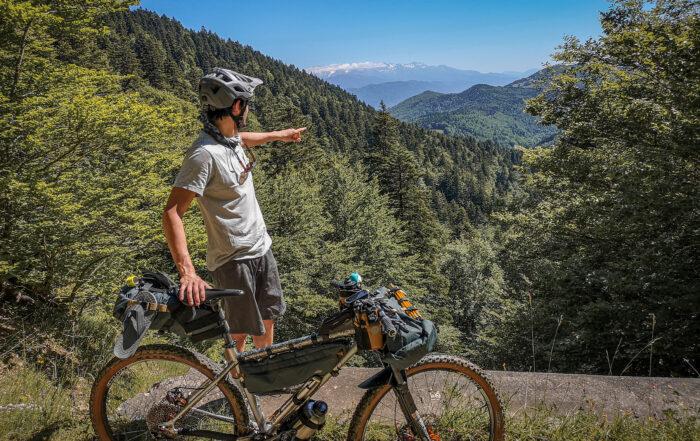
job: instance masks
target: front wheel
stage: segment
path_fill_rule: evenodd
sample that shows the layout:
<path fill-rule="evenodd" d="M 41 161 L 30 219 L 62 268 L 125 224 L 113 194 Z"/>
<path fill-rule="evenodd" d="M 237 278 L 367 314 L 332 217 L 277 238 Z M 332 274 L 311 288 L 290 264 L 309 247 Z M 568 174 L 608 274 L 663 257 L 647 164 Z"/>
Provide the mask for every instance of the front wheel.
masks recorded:
<path fill-rule="evenodd" d="M 92 389 L 90 404 L 91 419 L 97 436 L 101 440 L 147 440 L 164 438 L 158 426 L 175 416 L 189 397 L 217 375 L 220 367 L 202 355 L 183 348 L 167 345 L 150 345 L 139 348 L 133 356 L 126 359 L 113 358 L 97 377 Z M 209 439 L 212 433 L 235 435 L 246 433 L 248 429 L 248 414 L 240 391 L 224 379 L 195 405 L 190 412 L 176 422 L 176 429 L 190 432 L 190 436 L 176 438 L 181 439 Z"/>
<path fill-rule="evenodd" d="M 481 369 L 461 357 L 450 355 L 430 354 L 406 371 L 408 387 L 418 412 L 424 423 L 431 441 L 502 441 L 504 437 L 504 420 L 502 406 L 496 391 Z M 419 441 L 420 437 L 413 433 L 412 426 L 405 418 L 395 394 L 389 384 L 369 391 L 365 394 L 352 418 L 348 435 L 348 441 Z"/>

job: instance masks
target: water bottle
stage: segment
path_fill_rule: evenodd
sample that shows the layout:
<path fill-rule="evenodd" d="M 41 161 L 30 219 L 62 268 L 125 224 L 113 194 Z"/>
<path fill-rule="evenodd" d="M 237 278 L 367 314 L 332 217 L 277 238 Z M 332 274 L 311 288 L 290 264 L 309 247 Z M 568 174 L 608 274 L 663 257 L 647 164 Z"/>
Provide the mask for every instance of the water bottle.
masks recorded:
<path fill-rule="evenodd" d="M 327 404 L 323 401 L 319 401 L 309 400 L 300 410 L 298 419 L 293 426 L 296 431 L 295 440 L 308 440 L 312 438 L 316 432 L 324 426 L 325 422 L 325 418 L 328 408 Z"/>

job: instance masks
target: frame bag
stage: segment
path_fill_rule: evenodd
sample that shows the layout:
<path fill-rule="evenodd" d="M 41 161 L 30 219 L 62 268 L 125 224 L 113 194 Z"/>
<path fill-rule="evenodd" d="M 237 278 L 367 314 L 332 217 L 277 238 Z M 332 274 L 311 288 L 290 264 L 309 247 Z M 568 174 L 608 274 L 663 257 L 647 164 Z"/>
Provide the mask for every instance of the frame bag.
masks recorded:
<path fill-rule="evenodd" d="M 261 359 L 241 360 L 239 366 L 244 375 L 244 384 L 247 390 L 253 393 L 267 393 L 281 390 L 285 388 L 303 383 L 315 375 L 323 375 L 331 371 L 347 353 L 352 345 L 346 341 L 341 341 L 313 345 L 302 349 L 292 349 L 288 351 L 270 355 Z"/>

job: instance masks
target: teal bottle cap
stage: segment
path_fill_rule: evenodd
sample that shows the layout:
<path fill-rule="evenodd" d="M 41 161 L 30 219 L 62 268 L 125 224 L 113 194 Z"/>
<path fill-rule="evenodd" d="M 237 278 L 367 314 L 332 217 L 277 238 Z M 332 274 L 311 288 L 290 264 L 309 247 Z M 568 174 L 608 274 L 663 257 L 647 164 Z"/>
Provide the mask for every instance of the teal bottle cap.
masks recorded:
<path fill-rule="evenodd" d="M 349 282 L 353 284 L 359 284 L 362 282 L 362 278 L 360 274 L 357 272 L 352 272 L 347 278 L 345 283 Z"/>

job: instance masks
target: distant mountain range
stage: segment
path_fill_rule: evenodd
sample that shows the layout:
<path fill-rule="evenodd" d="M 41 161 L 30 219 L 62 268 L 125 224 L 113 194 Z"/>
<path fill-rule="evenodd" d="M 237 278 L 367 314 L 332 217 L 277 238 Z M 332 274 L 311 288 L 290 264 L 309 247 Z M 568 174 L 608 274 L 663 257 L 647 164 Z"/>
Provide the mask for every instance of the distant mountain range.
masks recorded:
<path fill-rule="evenodd" d="M 557 132 L 555 127 L 540 125 L 537 118 L 524 112 L 524 102 L 539 93 L 543 84 L 558 68 L 554 67 L 541 70 L 528 77 L 517 80 L 505 86 L 496 86 L 484 84 L 475 85 L 459 93 L 441 93 L 433 91 L 426 91 L 403 101 L 390 109 L 391 114 L 404 121 L 416 123 L 426 128 L 454 135 L 468 135 L 478 139 L 490 139 L 505 145 L 535 146 L 551 143 Z"/>
<path fill-rule="evenodd" d="M 378 108 L 381 100 L 389 107 L 426 90 L 448 93 L 458 92 L 476 84 L 505 85 L 536 71 L 536 69 L 523 72 L 484 73 L 472 70 L 464 70 L 442 65 L 433 66 L 418 62 L 403 64 L 365 62 L 361 63 L 351 63 L 307 68 L 306 71 L 315 75 L 352 93 L 366 103 Z"/>

